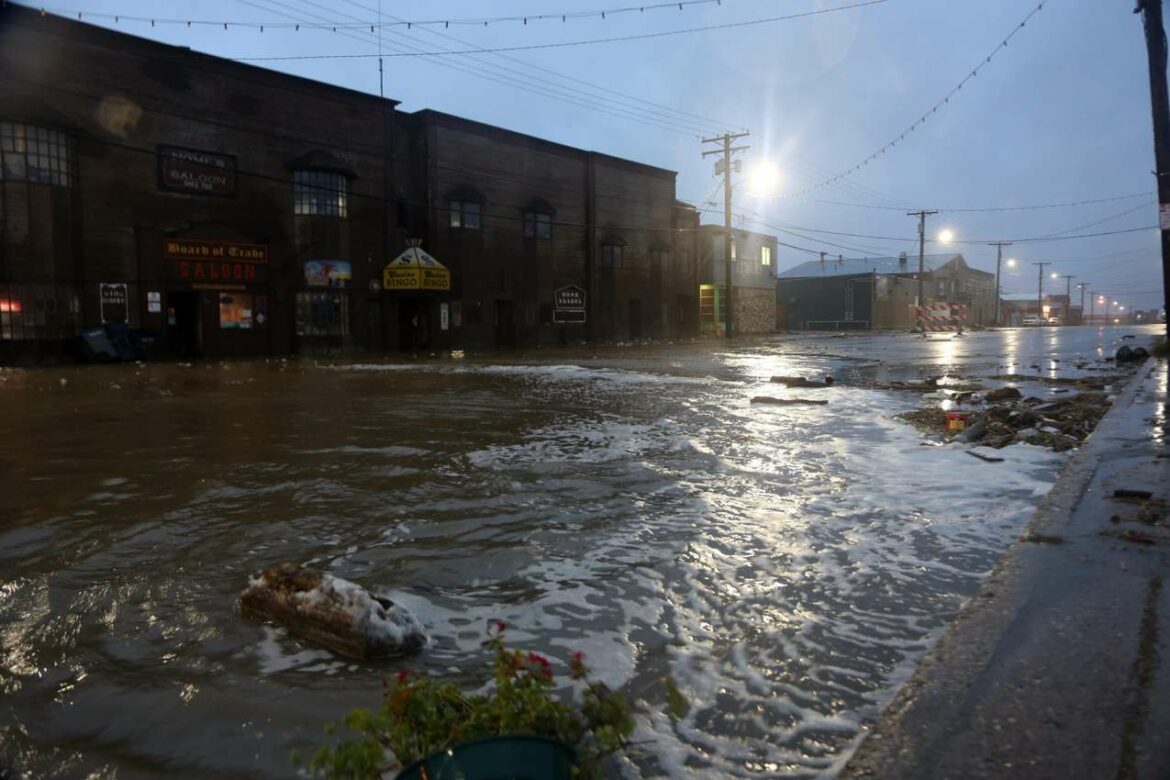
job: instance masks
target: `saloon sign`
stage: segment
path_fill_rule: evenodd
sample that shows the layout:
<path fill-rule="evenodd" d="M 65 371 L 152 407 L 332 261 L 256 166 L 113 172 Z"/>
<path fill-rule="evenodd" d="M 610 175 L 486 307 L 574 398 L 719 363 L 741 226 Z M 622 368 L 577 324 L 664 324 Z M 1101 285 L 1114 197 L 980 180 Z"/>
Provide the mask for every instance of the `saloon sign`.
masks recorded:
<path fill-rule="evenodd" d="M 189 282 L 254 282 L 261 283 L 267 281 L 268 249 L 267 245 L 236 242 L 189 239 L 164 239 L 163 258 L 168 261 L 170 276 L 178 281 Z"/>
<path fill-rule="evenodd" d="M 158 150 L 159 172 L 159 186 L 163 189 L 187 193 L 230 197 L 236 194 L 236 160 L 234 156 L 170 146 L 160 146 Z"/>

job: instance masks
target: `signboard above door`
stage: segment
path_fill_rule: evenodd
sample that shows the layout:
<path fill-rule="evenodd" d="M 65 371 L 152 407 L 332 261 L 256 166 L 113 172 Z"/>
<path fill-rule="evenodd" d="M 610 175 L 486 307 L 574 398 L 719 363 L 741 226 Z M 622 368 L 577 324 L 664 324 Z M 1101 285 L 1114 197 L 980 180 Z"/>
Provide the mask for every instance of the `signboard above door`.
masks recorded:
<path fill-rule="evenodd" d="M 237 164 L 234 156 L 172 146 L 158 146 L 159 188 L 167 190 L 195 194 L 228 197 L 236 195 Z"/>

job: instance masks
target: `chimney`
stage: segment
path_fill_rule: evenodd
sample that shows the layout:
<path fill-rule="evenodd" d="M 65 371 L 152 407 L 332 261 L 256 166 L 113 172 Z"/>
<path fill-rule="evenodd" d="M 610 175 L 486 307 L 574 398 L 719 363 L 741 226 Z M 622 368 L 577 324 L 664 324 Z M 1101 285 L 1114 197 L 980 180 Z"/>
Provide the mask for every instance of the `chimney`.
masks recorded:
<path fill-rule="evenodd" d="M 899 254 L 899 266 L 900 270 L 905 270 L 907 266 L 908 260 L 908 254 L 904 251 Z"/>

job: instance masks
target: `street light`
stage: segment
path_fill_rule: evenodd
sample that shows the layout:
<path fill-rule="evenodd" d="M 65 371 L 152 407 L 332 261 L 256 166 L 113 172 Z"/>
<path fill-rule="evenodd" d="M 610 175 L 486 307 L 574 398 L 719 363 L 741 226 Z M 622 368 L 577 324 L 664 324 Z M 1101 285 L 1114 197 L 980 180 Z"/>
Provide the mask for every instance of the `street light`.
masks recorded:
<path fill-rule="evenodd" d="M 940 243 L 947 244 L 951 243 L 954 239 L 954 232 L 950 229 L 942 229 L 938 235 L 938 240 Z"/>

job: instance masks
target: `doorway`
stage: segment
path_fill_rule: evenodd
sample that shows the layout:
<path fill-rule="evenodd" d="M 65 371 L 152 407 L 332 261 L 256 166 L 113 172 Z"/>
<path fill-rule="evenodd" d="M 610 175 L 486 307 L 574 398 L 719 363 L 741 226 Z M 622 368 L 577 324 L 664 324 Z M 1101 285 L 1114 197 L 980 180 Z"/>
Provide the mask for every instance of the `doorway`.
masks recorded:
<path fill-rule="evenodd" d="M 498 299 L 495 303 L 495 339 L 497 347 L 507 347 L 514 346 L 515 336 L 514 305 L 512 301 Z"/>
<path fill-rule="evenodd" d="M 167 350 L 176 357 L 189 358 L 199 357 L 202 352 L 202 333 L 199 303 L 199 293 L 193 291 L 167 292 Z"/>
<path fill-rule="evenodd" d="M 643 337 L 642 301 L 639 299 L 631 299 L 629 302 L 629 335 L 630 339 L 639 339 Z"/>
<path fill-rule="evenodd" d="M 427 300 L 420 298 L 404 298 L 399 301 L 397 322 L 398 326 L 398 349 L 402 352 L 414 352 L 429 349 L 429 326 Z"/>

